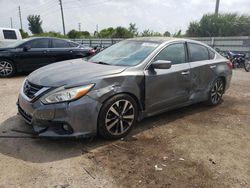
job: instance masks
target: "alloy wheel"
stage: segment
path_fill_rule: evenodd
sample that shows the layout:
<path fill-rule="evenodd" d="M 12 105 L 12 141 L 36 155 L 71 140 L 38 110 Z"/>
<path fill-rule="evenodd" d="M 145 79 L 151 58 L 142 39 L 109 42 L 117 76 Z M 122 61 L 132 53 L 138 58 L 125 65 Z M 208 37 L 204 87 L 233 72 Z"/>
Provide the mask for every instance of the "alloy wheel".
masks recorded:
<path fill-rule="evenodd" d="M 0 61 L 0 76 L 6 77 L 7 76 L 11 75 L 13 71 L 13 67 L 12 64 L 7 61 Z"/>
<path fill-rule="evenodd" d="M 107 112 L 105 120 L 105 125 L 108 132 L 113 135 L 121 135 L 127 131 L 131 126 L 132 125 L 135 118 L 135 109 L 133 105 L 130 101 L 123 99 L 116 102 L 112 105 L 111 106 Z"/>
<path fill-rule="evenodd" d="M 211 102 L 214 104 L 220 103 L 219 102 L 221 99 L 224 92 L 224 84 L 222 80 L 218 80 L 214 85 L 211 91 Z"/>
<path fill-rule="evenodd" d="M 250 60 L 246 60 L 245 65 L 245 69 L 248 73 L 250 70 Z"/>

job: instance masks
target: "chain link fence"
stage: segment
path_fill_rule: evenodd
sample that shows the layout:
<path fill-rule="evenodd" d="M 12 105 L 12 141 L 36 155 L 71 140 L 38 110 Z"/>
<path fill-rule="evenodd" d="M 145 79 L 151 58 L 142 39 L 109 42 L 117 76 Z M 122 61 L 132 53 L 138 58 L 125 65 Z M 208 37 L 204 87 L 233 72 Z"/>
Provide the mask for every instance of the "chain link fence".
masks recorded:
<path fill-rule="evenodd" d="M 196 40 L 204 43 L 214 48 L 214 49 L 218 48 L 221 52 L 225 52 L 229 50 L 235 52 L 243 53 L 247 55 L 247 57 L 250 57 L 250 36 L 241 36 L 237 37 L 209 37 L 189 38 L 195 40 Z M 96 38 L 94 39 L 74 39 L 73 41 L 77 42 L 84 45 L 93 47 L 98 46 L 108 47 L 114 44 L 123 40 L 125 40 L 120 38 L 108 39 L 100 39 Z"/>

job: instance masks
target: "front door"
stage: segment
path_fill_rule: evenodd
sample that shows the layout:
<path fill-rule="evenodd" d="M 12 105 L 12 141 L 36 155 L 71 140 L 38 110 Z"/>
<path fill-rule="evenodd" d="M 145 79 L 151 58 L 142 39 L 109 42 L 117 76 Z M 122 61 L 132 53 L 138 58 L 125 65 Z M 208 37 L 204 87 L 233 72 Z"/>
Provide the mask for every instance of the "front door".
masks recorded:
<path fill-rule="evenodd" d="M 18 49 L 18 52 L 16 53 L 16 57 L 15 57 L 17 62 L 21 68 L 22 69 L 26 71 L 31 71 L 43 66 L 48 65 L 51 61 L 51 56 L 49 48 L 49 44 L 50 40 L 48 39 L 42 38 L 44 39 L 35 39 L 30 41 L 26 43 L 22 47 L 26 46 L 30 48 L 26 51 L 23 51 L 23 48 Z"/>
<path fill-rule="evenodd" d="M 189 99 L 190 93 L 190 66 L 187 60 L 187 54 L 186 47 L 185 43 L 173 43 L 164 48 L 153 60 L 151 64 L 157 60 L 161 60 L 172 61 L 172 66 L 168 69 L 154 69 L 150 67 L 145 71 L 145 92 L 146 110 L 148 114 L 153 114 L 166 109 L 179 105 L 186 103 Z"/>

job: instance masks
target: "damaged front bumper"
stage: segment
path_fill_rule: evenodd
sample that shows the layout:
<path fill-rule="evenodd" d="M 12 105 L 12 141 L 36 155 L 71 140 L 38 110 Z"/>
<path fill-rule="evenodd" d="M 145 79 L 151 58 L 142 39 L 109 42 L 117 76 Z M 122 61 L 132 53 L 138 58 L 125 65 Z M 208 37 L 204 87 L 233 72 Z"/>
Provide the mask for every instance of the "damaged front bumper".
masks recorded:
<path fill-rule="evenodd" d="M 99 111 L 101 107 L 101 103 L 97 101 L 86 95 L 79 99 L 75 101 L 55 104 L 43 104 L 39 99 L 33 102 L 28 101 L 24 93 L 20 93 L 19 95 L 17 104 L 19 113 L 27 123 L 31 125 L 38 136 L 45 137 L 88 137 L 96 134 L 97 130 L 97 122 Z"/>

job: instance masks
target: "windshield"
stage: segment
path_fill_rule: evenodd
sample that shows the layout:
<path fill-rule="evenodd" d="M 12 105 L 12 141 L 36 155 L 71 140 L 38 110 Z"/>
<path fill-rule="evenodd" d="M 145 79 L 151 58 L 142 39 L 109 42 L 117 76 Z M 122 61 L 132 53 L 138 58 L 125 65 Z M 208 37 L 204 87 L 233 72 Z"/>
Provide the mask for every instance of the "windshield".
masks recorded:
<path fill-rule="evenodd" d="M 142 62 L 149 54 L 153 52 L 154 48 L 155 50 L 159 44 L 159 43 L 154 42 L 150 42 L 138 41 L 126 40 L 128 41 L 123 41 L 113 45 L 110 47 L 102 51 L 88 60 L 91 62 L 98 63 L 109 65 L 128 66 L 133 66 L 138 64 Z"/>
<path fill-rule="evenodd" d="M 25 42 L 26 42 L 30 39 L 23 39 L 21 40 L 20 40 L 16 42 L 10 44 L 6 47 L 15 48 L 24 43 Z"/>

